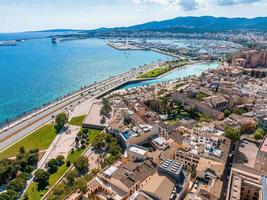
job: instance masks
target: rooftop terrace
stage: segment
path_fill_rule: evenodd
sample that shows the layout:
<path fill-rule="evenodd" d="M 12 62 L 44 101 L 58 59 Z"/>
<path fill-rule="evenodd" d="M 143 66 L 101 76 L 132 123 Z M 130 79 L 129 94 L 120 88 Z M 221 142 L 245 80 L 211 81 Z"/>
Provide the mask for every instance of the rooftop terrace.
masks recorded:
<path fill-rule="evenodd" d="M 243 165 L 247 167 L 253 168 L 256 160 L 257 154 L 259 148 L 257 144 L 249 141 L 247 140 L 241 140 L 235 156 L 235 163 Z"/>

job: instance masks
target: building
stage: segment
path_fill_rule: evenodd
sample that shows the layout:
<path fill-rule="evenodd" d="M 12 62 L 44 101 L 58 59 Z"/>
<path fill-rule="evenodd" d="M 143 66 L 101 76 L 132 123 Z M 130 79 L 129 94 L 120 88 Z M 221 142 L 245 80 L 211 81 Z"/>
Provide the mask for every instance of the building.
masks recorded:
<path fill-rule="evenodd" d="M 215 96 L 211 96 L 204 98 L 204 102 L 209 106 L 215 109 L 220 111 L 224 111 L 224 110 L 229 108 L 229 102 L 226 98 L 221 95 L 213 95 Z"/>
<path fill-rule="evenodd" d="M 132 161 L 144 161 L 147 157 L 146 155 L 149 150 L 150 149 L 145 148 L 141 146 L 135 145 L 131 145 L 127 148 L 126 153 L 127 151 L 127 158 Z"/>
<path fill-rule="evenodd" d="M 196 168 L 198 164 L 201 157 L 207 158 L 213 160 L 224 163 L 226 163 L 228 157 L 230 146 L 230 140 L 222 136 L 218 136 L 210 134 L 204 133 L 206 134 L 200 134 L 199 132 L 199 135 L 191 134 L 184 135 L 184 139 L 178 150 L 177 150 L 175 155 L 175 159 L 182 163 L 186 168 L 190 167 L 191 168 Z"/>
<path fill-rule="evenodd" d="M 259 148 L 259 144 L 253 141 L 246 139 L 242 139 L 238 144 L 235 151 L 235 155 L 231 172 L 229 179 L 228 185 L 227 196 L 226 200 L 240 200 L 238 199 L 247 200 L 264 200 L 262 194 L 263 193 L 262 188 L 262 176 L 265 173 L 255 168 L 256 161 Z"/>
<path fill-rule="evenodd" d="M 105 121 L 102 121 L 102 117 L 103 118 L 100 113 L 100 112 L 102 108 L 102 103 L 99 101 L 95 101 L 97 102 L 93 102 L 89 105 L 90 107 L 89 111 L 86 116 L 83 122 L 82 126 L 85 128 L 93 128 L 102 130 L 106 127 L 108 123 L 108 119 L 105 119 Z"/>
<path fill-rule="evenodd" d="M 151 200 L 153 199 L 164 200 L 168 199 L 173 200 L 178 200 L 183 199 L 187 191 L 189 184 L 190 176 L 184 172 L 182 164 L 174 160 L 170 159 L 166 159 L 158 165 L 158 170 L 144 185 L 129 198 L 131 200 Z"/>
<path fill-rule="evenodd" d="M 100 195 L 114 199 L 119 200 L 126 199 L 130 196 L 137 190 L 150 180 L 151 176 L 156 172 L 155 166 L 148 160 L 140 162 L 135 162 L 129 161 L 124 163 L 122 162 L 118 162 L 111 166 L 106 167 L 99 173 L 98 173 L 96 178 L 89 182 L 88 187 L 89 194 L 92 193 L 96 193 L 96 195 Z"/>
<path fill-rule="evenodd" d="M 205 158 L 200 158 L 199 163 L 196 169 L 196 177 L 195 182 L 194 182 L 190 191 L 185 198 L 185 200 L 193 200 L 198 199 L 202 200 L 204 199 L 215 200 L 219 200 L 221 197 L 222 187 L 223 185 L 222 178 L 224 171 L 224 164 L 219 162 L 210 160 Z"/>
<path fill-rule="evenodd" d="M 195 109 L 199 112 L 205 113 L 207 115 L 211 118 L 213 118 L 219 120 L 223 119 L 224 117 L 224 113 L 215 109 L 214 108 L 207 105 L 194 99 L 192 99 L 188 97 L 184 94 L 180 93 L 174 93 L 172 96 L 173 100 L 176 102 L 180 103 L 185 106 L 190 108 Z"/>
<path fill-rule="evenodd" d="M 162 122 L 158 123 L 155 126 L 154 130 L 155 132 L 166 140 L 169 140 L 170 138 L 170 134 L 172 131 L 173 130 L 172 127 L 167 124 L 166 124 Z"/>
<path fill-rule="evenodd" d="M 265 137 L 260 147 L 259 148 L 256 159 L 255 166 L 255 167 L 257 170 L 267 172 L 267 137 Z"/>

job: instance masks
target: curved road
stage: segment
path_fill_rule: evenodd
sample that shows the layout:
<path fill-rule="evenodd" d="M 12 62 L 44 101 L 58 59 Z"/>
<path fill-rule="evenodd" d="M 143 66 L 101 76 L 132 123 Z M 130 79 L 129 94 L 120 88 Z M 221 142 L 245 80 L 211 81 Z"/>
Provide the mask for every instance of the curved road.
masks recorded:
<path fill-rule="evenodd" d="M 84 101 L 89 99 L 98 98 L 102 96 L 108 92 L 113 90 L 129 81 L 134 80 L 139 74 L 144 73 L 158 67 L 160 63 L 157 63 L 133 69 L 120 75 L 114 76 L 110 78 L 91 85 L 85 88 L 74 93 L 69 96 L 50 105 L 26 116 L 24 118 L 14 122 L 7 127 L 0 128 L 0 149 L 1 151 L 13 143 L 17 141 L 38 128 L 42 126 L 53 119 L 53 117 L 62 112 L 70 110 L 77 105 Z"/>

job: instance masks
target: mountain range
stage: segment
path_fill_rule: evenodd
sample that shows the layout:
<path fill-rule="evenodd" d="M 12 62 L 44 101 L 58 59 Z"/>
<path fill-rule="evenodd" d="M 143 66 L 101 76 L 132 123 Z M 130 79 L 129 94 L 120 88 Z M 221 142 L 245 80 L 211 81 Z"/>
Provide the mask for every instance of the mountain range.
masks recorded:
<path fill-rule="evenodd" d="M 154 21 L 142 24 L 126 27 L 106 28 L 102 28 L 88 31 L 90 32 L 93 31 L 151 31 L 174 32 L 206 32 L 229 31 L 240 31 L 244 30 L 245 31 L 251 30 L 260 31 L 267 31 L 267 17 L 247 18 L 236 18 L 216 17 L 208 16 L 194 17 L 188 16 L 190 17 L 179 17 L 172 19 L 161 21 Z"/>

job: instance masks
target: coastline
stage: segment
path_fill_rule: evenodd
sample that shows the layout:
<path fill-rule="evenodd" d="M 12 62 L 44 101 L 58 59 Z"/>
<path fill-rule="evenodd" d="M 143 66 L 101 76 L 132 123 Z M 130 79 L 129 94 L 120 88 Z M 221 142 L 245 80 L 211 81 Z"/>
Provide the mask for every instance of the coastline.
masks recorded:
<path fill-rule="evenodd" d="M 4 124 L 8 120 L 10 124 L 15 120 L 21 119 L 24 115 L 35 113 L 40 107 L 44 108 L 48 105 L 67 95 L 65 94 L 73 93 L 80 90 L 80 86 L 86 86 L 118 74 L 128 71 L 132 68 L 161 60 L 163 61 L 171 59 L 171 57 L 152 52 L 144 51 L 125 51 L 126 53 L 113 49 L 106 45 L 106 40 L 103 40 L 95 38 L 61 43 L 57 45 L 53 45 L 50 38 L 44 38 L 40 40 L 31 40 L 22 43 L 16 47 L 10 47 L 0 48 L 0 55 L 3 51 L 6 56 L 0 59 L 0 63 L 2 63 L 1 71 L 3 75 L 2 83 L 0 87 L 1 92 L 0 105 L 0 126 Z M 44 48 L 44 52 L 39 52 L 38 48 Z M 33 58 L 38 58 L 38 62 Z"/>
<path fill-rule="evenodd" d="M 118 88 L 122 85 L 126 83 L 135 79 L 139 74 L 150 70 L 155 68 L 159 65 L 154 63 L 149 65 L 145 65 L 137 68 L 134 68 L 129 71 L 116 76 L 112 76 L 109 78 L 104 80 L 82 88 L 81 89 L 70 94 L 66 95 L 62 98 L 57 99 L 61 99 L 54 102 L 46 104 L 46 107 L 39 108 L 36 112 L 29 115 L 22 115 L 20 119 L 12 123 L 1 127 L 0 140 L 0 150 L 5 148 L 21 138 L 26 135 L 27 135 L 35 129 L 52 120 L 55 116 L 61 112 L 70 112 L 77 106 L 89 99 L 95 99 L 99 98 L 108 93 Z"/>
<path fill-rule="evenodd" d="M 0 123 L 0 134 L 6 130 L 5 126 L 9 126 L 6 128 L 10 128 L 10 124 L 15 123 L 15 125 L 16 125 L 28 119 L 29 118 L 33 117 L 48 109 L 66 101 L 76 96 L 81 94 L 81 93 L 91 89 L 97 85 L 103 83 L 107 80 L 101 80 L 103 81 L 96 82 L 90 85 L 82 87 L 78 90 L 74 91 L 62 96 L 57 98 L 54 100 L 44 104 L 30 111 L 26 111 L 25 114 L 23 113 L 10 120 L 8 123 L 4 122 Z M 135 78 L 135 80 L 129 80 L 128 82 L 121 85 L 113 89 L 113 90 L 118 89 L 126 85 L 133 83 L 159 79 L 165 76 L 166 76 L 176 70 L 183 67 L 190 67 L 190 65 L 195 64 L 200 64 L 210 62 L 208 61 L 195 61 L 182 66 L 177 67 L 168 71 L 167 72 L 156 77 L 146 78 Z M 131 71 L 137 68 L 132 68 L 130 71 Z M 85 101 L 87 100 L 83 100 L 81 103 Z M 107 93 L 109 92 L 108 90 Z"/>

